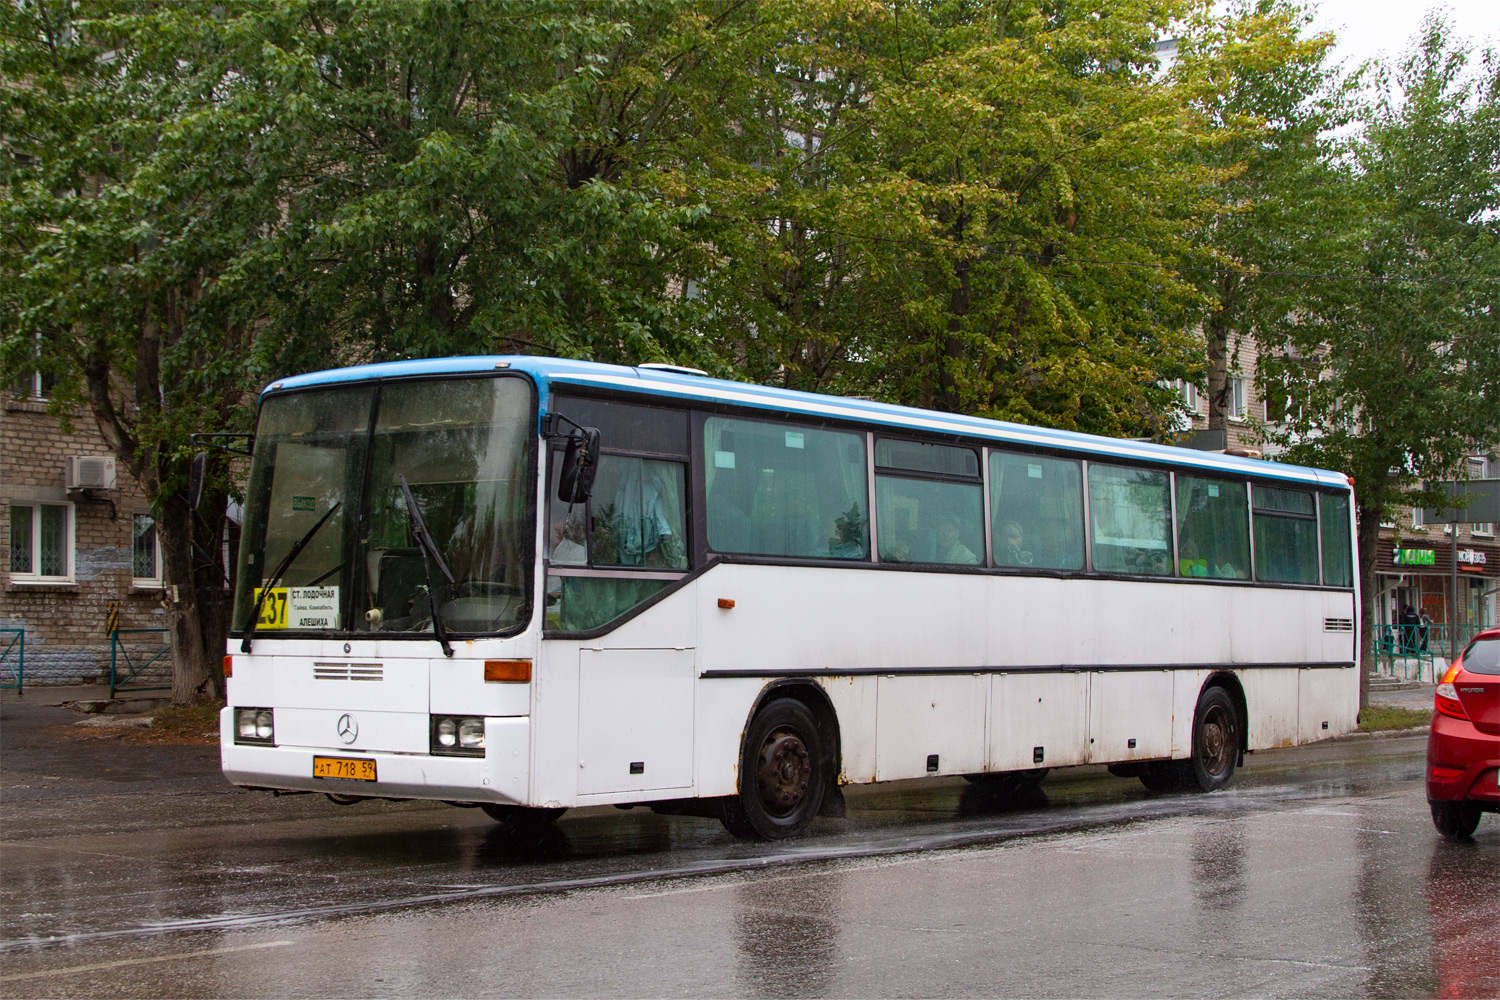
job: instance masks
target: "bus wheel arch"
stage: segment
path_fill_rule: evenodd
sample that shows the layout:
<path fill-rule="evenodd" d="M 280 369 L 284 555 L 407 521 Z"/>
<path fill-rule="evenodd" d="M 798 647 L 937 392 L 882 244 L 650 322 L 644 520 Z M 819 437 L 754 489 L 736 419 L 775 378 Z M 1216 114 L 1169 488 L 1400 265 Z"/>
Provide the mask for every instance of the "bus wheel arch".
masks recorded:
<path fill-rule="evenodd" d="M 800 836 L 817 815 L 827 815 L 843 802 L 838 787 L 840 759 L 839 728 L 832 704 L 819 688 L 792 680 L 768 684 L 756 700 L 741 736 L 738 773 L 738 793 L 723 800 L 723 823 L 732 834 L 745 839 L 774 840 Z"/>

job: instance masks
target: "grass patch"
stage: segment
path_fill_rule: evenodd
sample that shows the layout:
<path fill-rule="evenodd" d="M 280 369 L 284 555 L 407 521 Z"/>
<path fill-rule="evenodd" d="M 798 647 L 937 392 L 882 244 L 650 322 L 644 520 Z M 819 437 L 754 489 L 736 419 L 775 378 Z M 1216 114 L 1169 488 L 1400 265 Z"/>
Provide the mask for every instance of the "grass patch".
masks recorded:
<path fill-rule="evenodd" d="M 176 705 L 160 709 L 153 713 L 152 725 L 148 731 L 155 741 L 175 743 L 217 743 L 219 735 L 219 711 L 224 705 L 218 701 L 208 703 L 182 706 Z"/>
<path fill-rule="evenodd" d="M 1431 709 L 1412 709 L 1388 706 L 1378 706 L 1370 705 L 1361 710 L 1359 730 L 1363 732 L 1372 732 L 1427 727 L 1430 723 L 1432 713 Z"/>

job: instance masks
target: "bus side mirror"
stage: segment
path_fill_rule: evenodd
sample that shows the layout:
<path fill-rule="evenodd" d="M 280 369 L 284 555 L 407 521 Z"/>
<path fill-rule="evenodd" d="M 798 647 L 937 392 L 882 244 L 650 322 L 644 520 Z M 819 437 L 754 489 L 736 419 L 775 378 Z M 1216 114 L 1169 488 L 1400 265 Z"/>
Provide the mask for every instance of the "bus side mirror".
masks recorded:
<path fill-rule="evenodd" d="M 206 476 L 206 451 L 199 451 L 193 455 L 190 464 L 190 473 L 188 489 L 188 502 L 192 510 L 197 510 L 201 502 Z"/>
<path fill-rule="evenodd" d="M 600 432 L 597 428 L 585 427 L 569 436 L 559 477 L 558 500 L 570 504 L 583 503 L 589 499 L 597 471 L 600 448 Z"/>

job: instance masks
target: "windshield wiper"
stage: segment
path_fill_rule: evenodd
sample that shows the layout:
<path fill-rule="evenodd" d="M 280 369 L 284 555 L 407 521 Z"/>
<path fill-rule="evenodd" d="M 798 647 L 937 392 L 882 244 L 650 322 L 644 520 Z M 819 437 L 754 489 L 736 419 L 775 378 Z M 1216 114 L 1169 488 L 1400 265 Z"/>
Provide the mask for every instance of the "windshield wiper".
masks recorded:
<path fill-rule="evenodd" d="M 406 502 L 406 509 L 413 533 L 424 553 L 423 566 L 435 636 L 446 657 L 453 657 L 453 650 L 440 614 L 439 605 L 433 589 L 431 571 L 427 556 L 437 564 L 451 587 L 455 581 L 450 569 L 433 541 L 404 475 L 398 477 Z"/>
<path fill-rule="evenodd" d="M 324 515 L 292 546 L 270 576 L 269 580 L 261 591 L 261 595 L 245 628 L 241 649 L 241 653 L 250 653 L 254 631 L 263 611 L 266 600 L 282 576 L 305 547 L 341 505 L 341 501 L 334 503 Z"/>

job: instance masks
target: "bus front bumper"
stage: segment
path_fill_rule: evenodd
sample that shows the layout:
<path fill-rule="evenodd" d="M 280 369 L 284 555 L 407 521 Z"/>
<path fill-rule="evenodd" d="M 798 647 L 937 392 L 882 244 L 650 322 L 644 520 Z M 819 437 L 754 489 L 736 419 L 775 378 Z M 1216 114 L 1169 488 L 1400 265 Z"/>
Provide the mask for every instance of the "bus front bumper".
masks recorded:
<path fill-rule="evenodd" d="M 345 748 L 237 744 L 234 740 L 233 707 L 226 707 L 220 715 L 221 768 L 227 780 L 237 786 L 367 797 L 432 799 L 445 801 L 526 805 L 529 788 L 529 719 L 525 717 L 486 718 L 486 749 L 484 757 L 357 751 Z M 374 762 L 376 780 L 313 777 L 314 757 Z"/>

